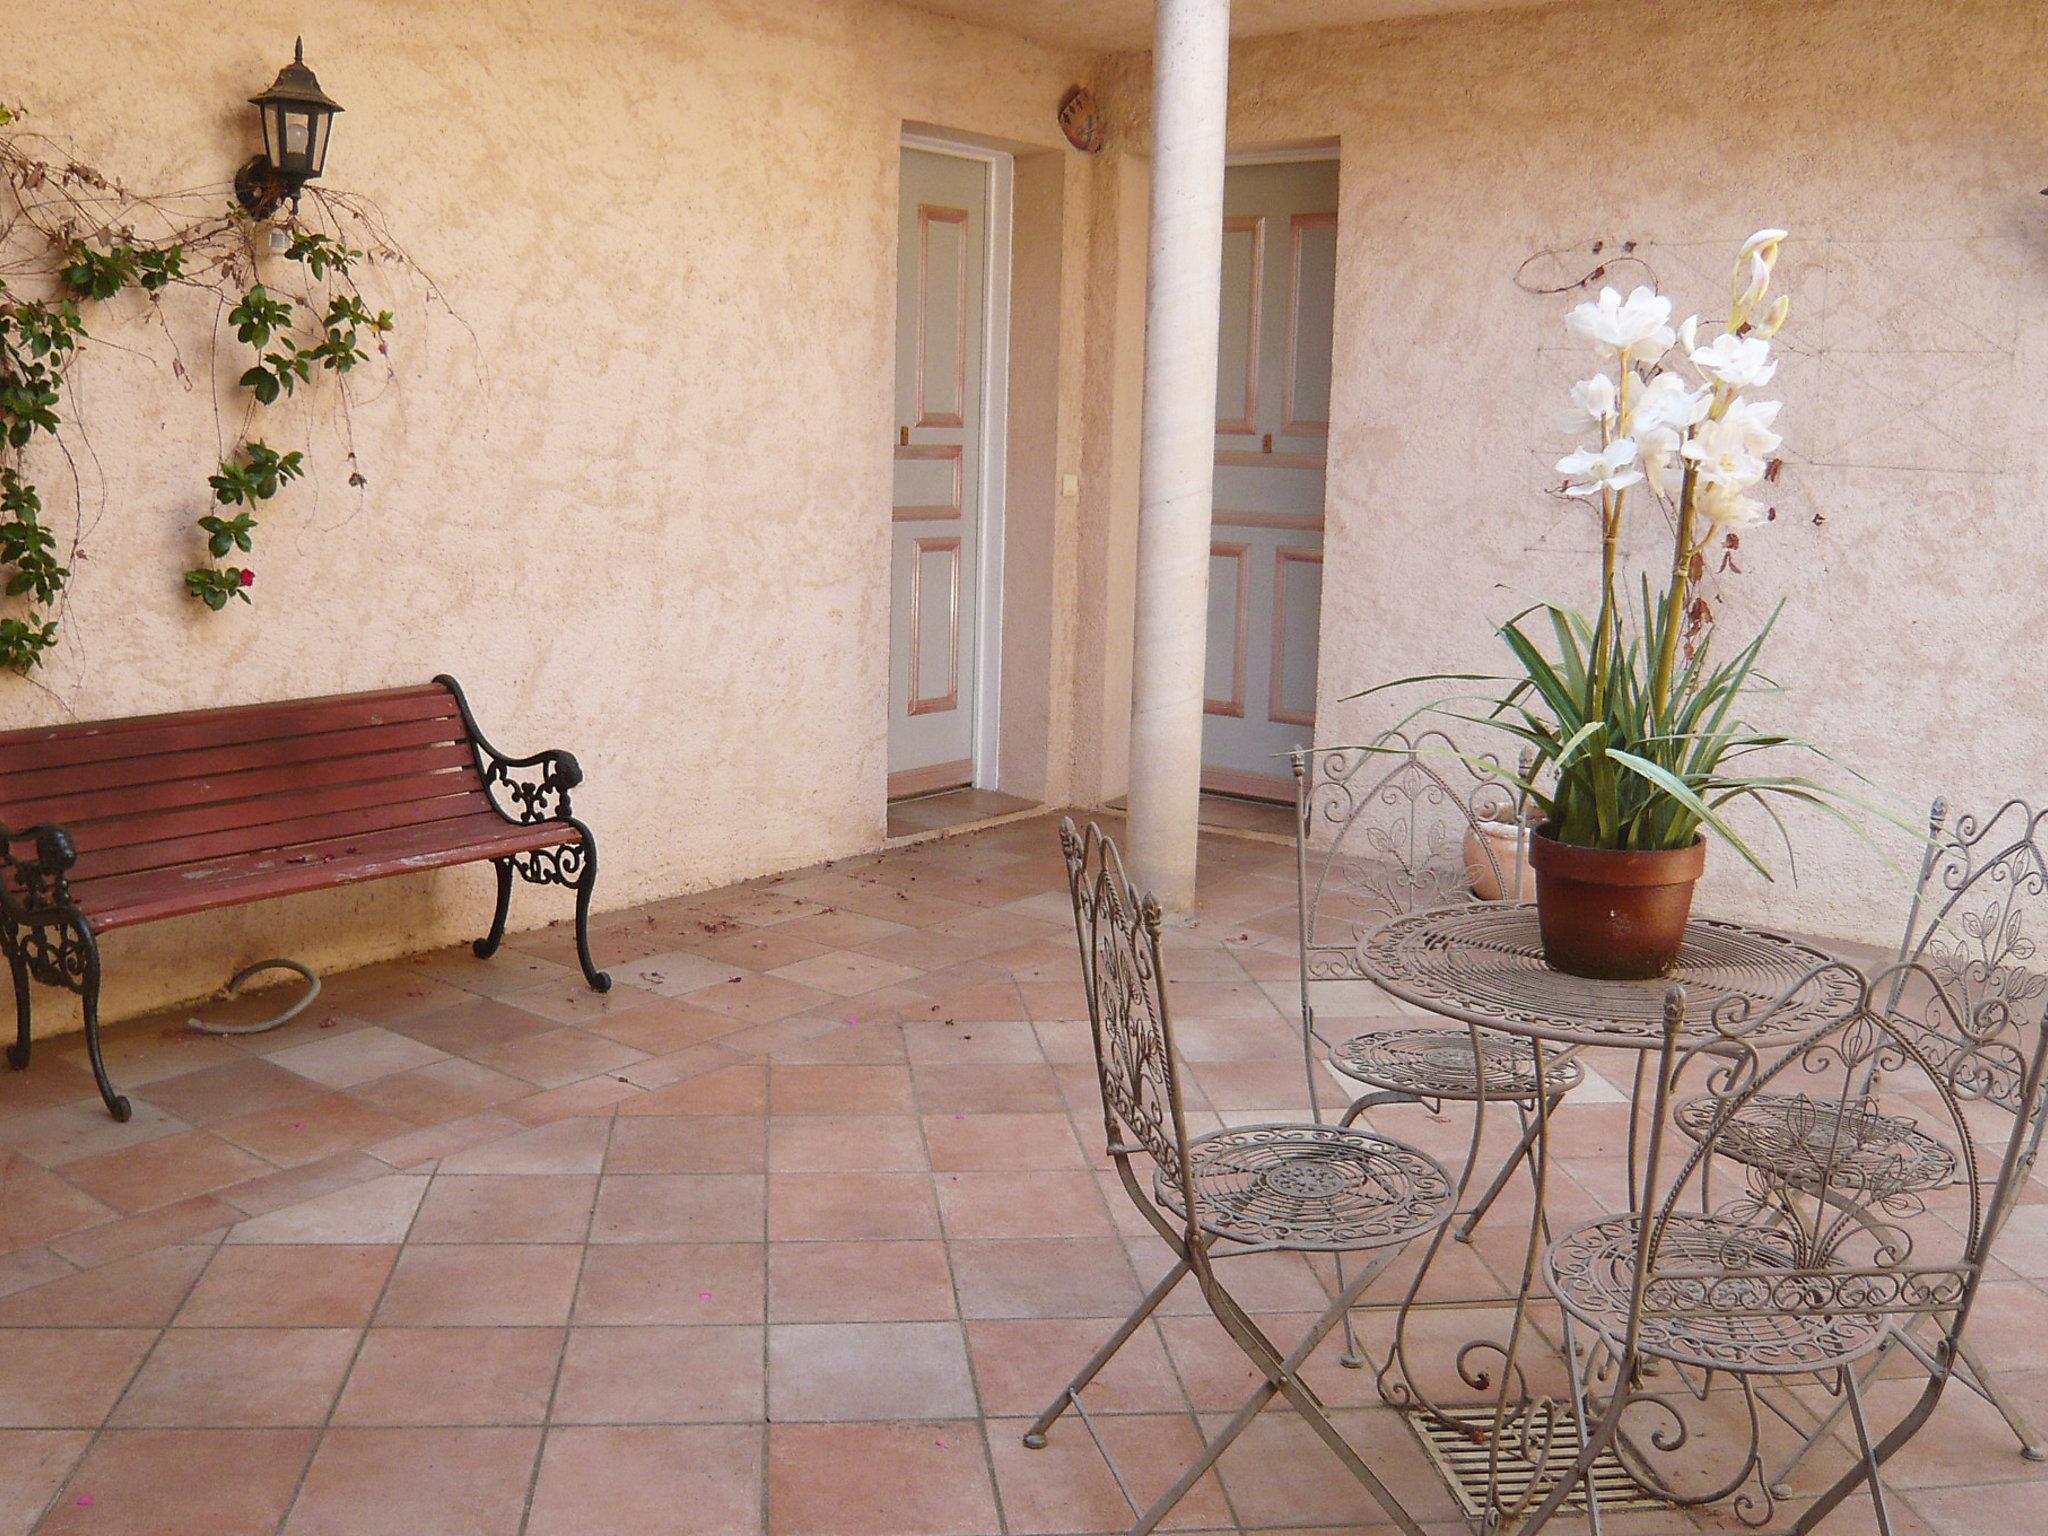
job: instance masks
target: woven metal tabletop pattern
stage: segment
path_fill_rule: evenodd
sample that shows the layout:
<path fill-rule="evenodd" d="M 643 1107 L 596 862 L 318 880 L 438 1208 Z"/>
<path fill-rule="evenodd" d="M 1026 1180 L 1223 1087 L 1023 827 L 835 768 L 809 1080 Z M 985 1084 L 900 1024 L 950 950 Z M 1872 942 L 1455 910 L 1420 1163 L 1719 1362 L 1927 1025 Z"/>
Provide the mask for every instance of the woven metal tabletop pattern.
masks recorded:
<path fill-rule="evenodd" d="M 1849 1004 L 1853 982 L 1838 970 L 1807 978 L 1834 958 L 1821 950 L 1775 933 L 1711 919 L 1693 919 L 1677 964 L 1667 977 L 1641 982 L 1591 980 L 1553 970 L 1543 962 L 1535 905 L 1475 902 L 1400 916 L 1367 934 L 1360 947 L 1362 969 L 1390 993 L 1442 1016 L 1562 1043 L 1649 1049 L 1661 1042 L 1665 996 L 1675 983 L 1687 991 L 1686 1035 L 1697 1040 L 1713 1034 L 1716 1018 L 1730 1021 L 1758 1013 L 1798 989 L 1773 1011 L 1768 1032 L 1750 1038 L 1780 1040 L 1799 1035 Z"/>

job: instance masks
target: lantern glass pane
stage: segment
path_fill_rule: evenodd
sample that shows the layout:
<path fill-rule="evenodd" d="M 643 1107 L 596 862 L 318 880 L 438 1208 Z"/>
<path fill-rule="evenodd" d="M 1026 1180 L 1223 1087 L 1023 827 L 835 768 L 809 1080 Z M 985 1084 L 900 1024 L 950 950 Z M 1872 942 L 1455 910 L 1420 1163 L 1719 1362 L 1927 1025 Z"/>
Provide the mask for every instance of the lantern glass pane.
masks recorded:
<path fill-rule="evenodd" d="M 322 110 L 314 115 L 312 121 L 312 145 L 309 157 L 309 175 L 316 178 L 322 175 L 334 114 Z"/>
<path fill-rule="evenodd" d="M 284 112 L 281 104 L 268 103 L 258 109 L 263 132 L 266 158 L 274 167 L 281 164 L 282 117 Z"/>

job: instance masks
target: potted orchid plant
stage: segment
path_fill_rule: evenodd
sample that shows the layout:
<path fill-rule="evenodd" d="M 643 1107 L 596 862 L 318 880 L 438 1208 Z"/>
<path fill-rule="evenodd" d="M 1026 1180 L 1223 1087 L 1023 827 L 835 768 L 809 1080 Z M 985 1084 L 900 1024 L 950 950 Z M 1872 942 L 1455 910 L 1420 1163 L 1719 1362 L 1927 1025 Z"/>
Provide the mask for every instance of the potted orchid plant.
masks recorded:
<path fill-rule="evenodd" d="M 1667 972 L 1679 952 L 1710 832 L 1767 877 L 1771 872 L 1726 817 L 1733 803 L 1787 800 L 1815 805 L 1846 821 L 1840 793 L 1800 775 L 1751 771 L 1757 754 L 1781 748 L 1818 754 L 1809 742 L 1745 724 L 1743 707 L 1755 694 L 1774 690 L 1756 669 L 1777 614 L 1745 642 L 1717 646 L 1713 614 L 1697 592 L 1713 546 L 1737 546 L 1741 533 L 1771 515 L 1755 493 L 1773 470 L 1779 402 L 1755 397 L 1776 373 L 1772 342 L 1788 319 L 1789 299 L 1769 293 L 1785 231 L 1767 228 L 1751 236 L 1738 251 L 1727 322 L 1718 335 L 1702 342 L 1697 316 L 1672 327 L 1672 301 L 1644 286 L 1624 297 L 1611 287 L 1568 313 L 1567 332 L 1599 353 L 1601 368 L 1572 387 L 1568 426 L 1584 443 L 1557 463 L 1566 493 L 1597 512 L 1602 552 L 1597 614 L 1547 602 L 1519 613 L 1498 630 L 1518 665 L 1513 675 L 1447 674 L 1380 685 L 1383 689 L 1426 680 L 1489 683 L 1503 691 L 1441 699 L 1410 714 L 1440 713 L 1504 731 L 1528 748 L 1532 766 L 1520 781 L 1543 819 L 1529 845 L 1546 960 L 1555 968 L 1587 976 L 1647 978 Z M 1629 521 L 1647 506 L 1668 523 L 1669 562 L 1655 588 L 1647 571 L 1627 593 L 1620 569 Z"/>

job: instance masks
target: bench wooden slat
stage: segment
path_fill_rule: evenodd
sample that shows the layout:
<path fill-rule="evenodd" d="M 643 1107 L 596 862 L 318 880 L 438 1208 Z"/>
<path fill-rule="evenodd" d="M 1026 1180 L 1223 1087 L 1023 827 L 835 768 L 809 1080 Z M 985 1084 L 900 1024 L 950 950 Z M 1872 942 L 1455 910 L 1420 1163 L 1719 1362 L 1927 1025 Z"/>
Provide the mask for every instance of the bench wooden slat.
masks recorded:
<path fill-rule="evenodd" d="M 554 846 L 578 839 L 576 831 L 562 822 L 519 826 L 488 812 L 368 835 L 304 844 L 292 849 L 102 879 L 73 892 L 98 932 L 197 912 Z"/>
<path fill-rule="evenodd" d="M 292 850 L 303 844 L 362 836 L 417 824 L 454 819 L 480 813 L 496 814 L 486 794 L 471 789 L 432 798 L 411 797 L 363 807 L 332 810 L 260 824 L 81 853 L 71 875 L 73 890 L 98 878 L 280 850 Z"/>
<path fill-rule="evenodd" d="M 467 736 L 458 717 L 388 723 L 231 746 L 203 748 L 0 775 L 0 821 L 11 828 L 60 817 L 24 813 L 19 807 L 58 803 L 67 795 L 184 781 L 266 767 L 325 762 L 371 753 L 453 744 L 468 752 Z"/>
<path fill-rule="evenodd" d="M 451 693 L 437 685 L 422 688 L 238 707 L 179 715 L 140 717 L 127 721 L 43 728 L 0 735 L 0 775 L 142 757 L 201 748 L 232 746 L 401 721 L 454 718 L 459 732 L 459 710 Z"/>
<path fill-rule="evenodd" d="M 476 770 L 444 767 L 385 777 L 360 775 L 350 781 L 324 785 L 284 784 L 265 795 L 197 804 L 178 810 L 155 809 L 93 821 L 66 822 L 66 827 L 80 856 L 74 878 L 91 878 L 106 867 L 104 861 L 134 853 L 152 864 L 185 860 L 161 860 L 150 855 L 157 846 L 194 838 L 245 833 L 255 840 L 249 846 L 277 846 L 308 839 L 280 834 L 281 830 L 333 813 L 408 805 L 483 793 Z"/>
<path fill-rule="evenodd" d="M 225 803 L 251 801 L 304 789 L 404 778 L 427 771 L 461 772 L 472 787 L 482 787 L 472 748 L 467 743 L 449 743 L 307 761 L 251 766 L 238 771 L 187 776 L 91 791 L 57 794 L 0 805 L 0 822 L 12 828 L 53 821 L 63 824 L 79 848 L 119 846 L 121 827 L 107 819 L 166 814 Z"/>

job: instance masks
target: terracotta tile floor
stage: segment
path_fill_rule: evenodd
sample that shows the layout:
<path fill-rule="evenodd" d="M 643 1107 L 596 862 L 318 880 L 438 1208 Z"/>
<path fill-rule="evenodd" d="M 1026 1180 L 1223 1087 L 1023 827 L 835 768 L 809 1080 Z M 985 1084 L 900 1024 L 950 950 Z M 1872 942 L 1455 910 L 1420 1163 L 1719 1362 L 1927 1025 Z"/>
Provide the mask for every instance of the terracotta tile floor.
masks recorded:
<path fill-rule="evenodd" d="M 1164 1264 L 1100 1156 L 1101 1127 L 1052 823 L 1040 818 L 600 918 L 596 946 L 619 980 L 603 999 L 581 988 L 564 929 L 520 935 L 491 963 L 457 949 L 331 979 L 318 1009 L 277 1033 L 225 1041 L 160 1017 L 113 1030 L 110 1057 L 137 1115 L 116 1127 L 92 1097 L 75 1039 L 43 1042 L 28 1074 L 0 1074 L 0 1534 L 537 1536 L 1098 1532 L 1128 1523 L 1114 1482 L 1071 1417 L 1038 1454 L 1020 1446 L 1022 1428 Z M 1204 846 L 1204 916 L 1167 940 L 1197 1124 L 1300 1115 L 1305 1099 L 1292 1028 L 1291 857 L 1284 845 L 1216 834 Z M 1175 1296 L 1092 1390 L 1098 1424 L 1143 1498 L 1159 1490 L 1250 1387 L 1250 1373 L 1191 1290 Z M 2040 1529 L 2048 1484 L 1981 1403 L 1956 1390 L 1896 1466 L 1900 1534 Z M 1176 1531 L 1387 1530 L 1381 1515 L 1296 1419 L 1269 1413 L 1174 1514 Z M 2048 1421 L 2048 1199 L 2023 1211 L 1978 1338 L 2015 1397 Z M 1358 1444 L 1436 1533 L 1462 1527 L 1408 1429 L 1327 1349 L 1309 1377 Z M 1559 1213 L 1596 1210 L 1618 1168 L 1620 1070 L 1598 1063 L 1560 1123 Z M 1241 1259 L 1235 1272 L 1247 1304 L 1290 1338 L 1323 1303 L 1331 1274 L 1299 1258 Z M 1473 1246 L 1448 1251 L 1441 1282 L 1469 1289 L 1519 1269 L 1516 1191 Z M 1465 1131 L 1413 1107 L 1380 1111 L 1383 1127 L 1453 1155 Z M 1665 1512 L 1612 1519 L 1617 1535 L 1735 1527 L 1730 1518 Z M 1448 1355 L 1469 1321 L 1437 1314 L 1424 1331 Z M 1873 1391 L 1879 1414 L 1902 1408 L 1912 1388 L 1900 1379 Z M 1868 1505 L 1842 1511 L 1828 1531 L 1872 1530 Z M 1356 994 L 1318 1006 L 1385 1015 L 1388 1004 Z"/>

